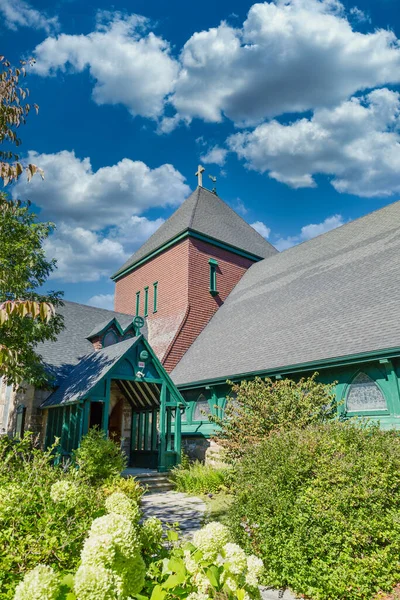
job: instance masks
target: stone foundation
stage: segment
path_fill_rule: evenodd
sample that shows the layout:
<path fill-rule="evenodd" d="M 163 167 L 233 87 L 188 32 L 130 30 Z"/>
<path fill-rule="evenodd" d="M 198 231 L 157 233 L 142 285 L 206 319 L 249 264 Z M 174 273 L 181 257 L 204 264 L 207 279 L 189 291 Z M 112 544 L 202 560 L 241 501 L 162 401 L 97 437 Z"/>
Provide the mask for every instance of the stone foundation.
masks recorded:
<path fill-rule="evenodd" d="M 216 467 L 221 466 L 224 464 L 221 458 L 222 447 L 216 442 L 214 440 L 208 439 L 202 436 L 192 436 L 182 435 L 182 448 L 191 460 L 198 460 L 202 462 Z"/>

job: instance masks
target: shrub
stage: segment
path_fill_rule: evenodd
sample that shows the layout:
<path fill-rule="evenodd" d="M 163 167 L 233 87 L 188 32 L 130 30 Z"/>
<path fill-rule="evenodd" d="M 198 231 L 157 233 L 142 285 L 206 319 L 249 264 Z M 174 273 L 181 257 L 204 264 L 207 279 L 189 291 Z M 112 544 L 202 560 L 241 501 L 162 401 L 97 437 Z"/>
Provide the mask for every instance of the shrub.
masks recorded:
<path fill-rule="evenodd" d="M 274 434 L 247 454 L 238 467 L 237 477 L 238 484 L 229 517 L 236 539 L 246 549 L 254 552 L 263 559 L 266 566 L 265 583 L 277 587 L 288 587 L 316 600 L 370 600 L 378 590 L 389 591 L 400 579 L 400 435 L 394 431 L 382 431 L 376 426 L 348 423 L 333 422 L 328 424 Z"/>
<path fill-rule="evenodd" d="M 248 556 L 238 545 L 233 543 L 228 528 L 218 523 L 211 523 L 195 534 L 193 543 L 179 543 L 177 532 L 172 530 L 168 532 L 169 546 L 161 546 L 162 527 L 160 521 L 154 518 L 148 519 L 141 528 L 134 516 L 138 510 L 123 493 L 118 492 L 108 498 L 108 514 L 94 520 L 82 550 L 80 565 L 75 575 L 70 574 L 62 579 L 50 568 L 45 565 L 39 565 L 25 576 L 24 580 L 18 585 L 14 600 L 127 600 L 131 598 L 170 600 L 181 598 L 192 600 L 205 600 L 212 598 L 231 600 L 259 599 L 258 581 L 263 569 L 262 563 L 255 555 Z M 149 553 L 150 547 L 142 547 L 143 541 L 150 544 L 154 554 Z M 145 553 L 147 562 L 142 559 Z"/>
<path fill-rule="evenodd" d="M 229 485 L 231 477 L 231 469 L 227 468 L 223 469 L 214 467 L 195 461 L 186 468 L 181 466 L 176 468 L 171 471 L 170 476 L 178 491 L 196 494 L 202 494 L 215 493 L 222 490 L 226 490 Z"/>
<path fill-rule="evenodd" d="M 27 434 L 21 441 L 1 439 L 0 448 L 0 599 L 12 598 L 14 588 L 25 572 L 41 563 L 60 571 L 73 568 L 77 565 L 82 545 L 92 520 L 104 513 L 104 492 L 99 488 L 90 487 L 85 481 L 76 477 L 75 472 L 67 473 L 60 468 L 53 466 L 53 455 L 51 450 L 44 452 L 37 448 L 31 435 Z"/>
<path fill-rule="evenodd" d="M 124 478 L 120 476 L 116 477 L 110 478 L 105 481 L 103 485 L 103 489 L 106 496 L 110 495 L 115 492 L 122 492 L 126 494 L 131 501 L 139 502 L 144 492 L 144 489 L 138 482 L 135 478 L 131 477 Z"/>
<path fill-rule="evenodd" d="M 253 445 L 265 439 L 271 432 L 285 430 L 295 427 L 303 428 L 316 423 L 324 422 L 336 417 L 336 406 L 334 400 L 334 384 L 326 385 L 316 381 L 317 372 L 311 378 L 303 378 L 297 382 L 287 379 L 273 381 L 268 378 L 264 380 L 258 378 L 232 385 L 232 400 L 228 401 L 224 417 L 211 416 L 210 420 L 219 427 L 215 440 L 226 450 L 227 458 L 234 461 L 242 456 Z"/>
<path fill-rule="evenodd" d="M 126 458 L 122 453 L 118 445 L 112 440 L 106 437 L 103 432 L 96 427 L 94 427 L 83 437 L 79 448 L 73 452 L 73 459 L 79 468 L 79 475 L 93 483 L 98 483 L 110 478 L 119 476 L 126 466 Z"/>

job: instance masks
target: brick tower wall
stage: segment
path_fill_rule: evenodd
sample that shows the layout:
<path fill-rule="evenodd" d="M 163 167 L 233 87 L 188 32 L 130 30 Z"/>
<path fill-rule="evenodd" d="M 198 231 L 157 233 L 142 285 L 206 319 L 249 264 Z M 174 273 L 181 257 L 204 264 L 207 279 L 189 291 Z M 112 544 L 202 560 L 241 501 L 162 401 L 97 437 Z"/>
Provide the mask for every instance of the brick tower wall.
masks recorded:
<path fill-rule="evenodd" d="M 189 252 L 189 287 L 188 292 L 189 306 L 186 319 L 173 343 L 164 359 L 164 366 L 169 373 L 176 365 L 207 324 L 249 267 L 253 264 L 253 261 L 216 247 L 206 242 L 190 238 Z M 217 296 L 212 296 L 209 291 L 210 277 L 210 266 L 208 262 L 210 258 L 217 260 L 218 264 L 217 271 L 217 289 L 219 293 Z"/>

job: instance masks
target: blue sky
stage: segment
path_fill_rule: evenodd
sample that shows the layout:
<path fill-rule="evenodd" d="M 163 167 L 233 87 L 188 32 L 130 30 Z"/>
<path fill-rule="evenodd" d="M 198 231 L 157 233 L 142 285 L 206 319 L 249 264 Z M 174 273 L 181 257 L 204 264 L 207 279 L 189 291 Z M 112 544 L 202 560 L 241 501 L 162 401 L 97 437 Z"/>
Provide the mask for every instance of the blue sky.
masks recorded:
<path fill-rule="evenodd" d="M 203 1 L 200 8 L 185 0 L 125 2 L 118 0 L 111 6 L 103 2 L 0 0 L 0 28 L 3 52 L 14 64 L 22 57 L 36 57 L 36 64 L 27 79 L 32 101 L 40 105 L 39 116 L 32 115 L 21 133 L 23 153 L 45 170 L 45 181 L 37 177 L 29 184 L 22 180 L 10 191 L 23 199 L 31 199 L 43 218 L 53 220 L 58 228 L 45 247 L 49 256 L 57 258 L 59 267 L 48 287 L 65 290 L 65 298 L 112 308 L 113 283 L 108 278 L 158 227 L 196 186 L 195 172 L 199 161 L 206 165 L 205 185 L 213 186 L 207 175 L 216 175 L 218 194 L 281 250 L 397 200 L 400 194 L 400 43 L 400 19 L 395 0 L 340 2 L 336 0 L 278 0 L 258 4 L 242 1 Z"/>

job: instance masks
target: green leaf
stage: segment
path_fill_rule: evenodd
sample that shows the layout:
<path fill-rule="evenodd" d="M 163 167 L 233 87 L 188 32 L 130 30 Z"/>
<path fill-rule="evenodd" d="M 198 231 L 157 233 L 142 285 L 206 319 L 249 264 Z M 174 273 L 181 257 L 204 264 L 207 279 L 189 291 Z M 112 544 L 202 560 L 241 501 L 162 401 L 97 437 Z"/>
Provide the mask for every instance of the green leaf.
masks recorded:
<path fill-rule="evenodd" d="M 217 588 L 219 585 L 219 572 L 218 568 L 214 565 L 207 570 L 206 575 L 210 582 L 213 587 Z"/>
<path fill-rule="evenodd" d="M 238 600 L 244 600 L 246 593 L 244 589 L 238 589 L 236 592 L 236 596 Z"/>
<path fill-rule="evenodd" d="M 61 581 L 61 584 L 68 587 L 68 588 L 72 589 L 74 584 L 74 578 L 72 574 L 68 574 L 64 576 Z"/>
<path fill-rule="evenodd" d="M 160 585 L 156 585 L 153 590 L 151 595 L 150 600 L 163 600 L 165 597 L 167 592 L 162 589 Z"/>

